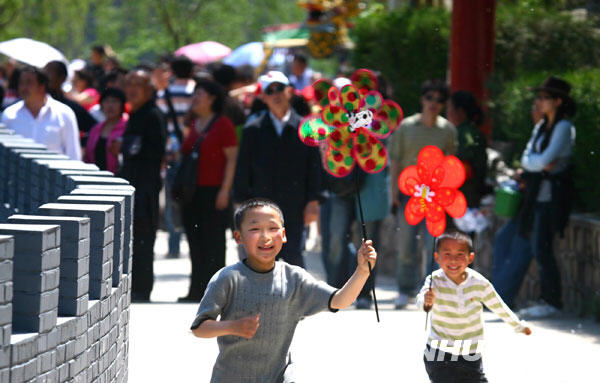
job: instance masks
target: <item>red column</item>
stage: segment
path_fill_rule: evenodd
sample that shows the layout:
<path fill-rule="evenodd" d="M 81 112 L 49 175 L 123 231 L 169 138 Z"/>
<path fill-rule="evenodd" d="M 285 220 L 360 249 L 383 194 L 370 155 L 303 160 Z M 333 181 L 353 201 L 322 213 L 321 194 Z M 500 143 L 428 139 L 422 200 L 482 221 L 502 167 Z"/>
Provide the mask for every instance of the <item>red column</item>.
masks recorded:
<path fill-rule="evenodd" d="M 485 82 L 493 70 L 494 40 L 495 0 L 453 0 L 451 35 L 450 58 L 450 84 L 452 91 L 465 90 L 472 92 L 484 106 L 487 98 L 487 92 L 485 88 Z M 487 136 L 491 131 L 491 125 L 487 124 L 481 128 Z"/>

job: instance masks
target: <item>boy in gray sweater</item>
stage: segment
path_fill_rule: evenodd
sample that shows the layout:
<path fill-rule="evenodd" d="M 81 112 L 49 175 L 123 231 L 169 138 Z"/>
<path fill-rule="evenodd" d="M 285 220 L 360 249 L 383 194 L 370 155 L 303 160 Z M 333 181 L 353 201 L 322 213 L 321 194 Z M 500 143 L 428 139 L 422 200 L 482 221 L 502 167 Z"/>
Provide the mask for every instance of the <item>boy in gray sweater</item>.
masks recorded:
<path fill-rule="evenodd" d="M 368 262 L 375 266 L 376 253 L 370 240 L 364 242 L 358 251 L 356 271 L 342 288 L 338 290 L 316 279 L 303 269 L 275 259 L 286 241 L 283 214 L 274 202 L 263 199 L 253 199 L 243 203 L 234 214 L 235 227 L 234 236 L 237 243 L 243 245 L 248 257 L 239 263 L 223 268 L 213 276 L 207 288 L 191 328 L 195 336 L 203 338 L 216 337 L 220 351 L 214 366 L 211 383 L 255 382 L 259 383 L 292 381 L 287 355 L 297 324 L 302 318 L 327 310 L 335 312 L 352 304 L 359 294 L 369 275 Z"/>

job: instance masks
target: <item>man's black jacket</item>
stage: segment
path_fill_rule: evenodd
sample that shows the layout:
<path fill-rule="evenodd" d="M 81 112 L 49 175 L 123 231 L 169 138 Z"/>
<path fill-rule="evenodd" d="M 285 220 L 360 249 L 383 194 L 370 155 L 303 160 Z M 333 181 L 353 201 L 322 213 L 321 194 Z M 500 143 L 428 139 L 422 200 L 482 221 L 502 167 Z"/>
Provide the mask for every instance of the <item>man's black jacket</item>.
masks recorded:
<path fill-rule="evenodd" d="M 268 112 L 252 121 L 244 128 L 239 152 L 234 182 L 234 202 L 240 202 L 253 197 L 261 197 L 270 199 L 277 203 L 283 210 L 286 220 L 293 220 L 302 219 L 302 213 L 308 201 L 320 200 L 322 196 L 321 184 L 320 157 L 317 147 L 310 147 L 302 143 L 298 136 L 298 126 L 302 118 L 291 109 L 291 117 L 285 125 L 281 137 L 277 134 Z"/>
<path fill-rule="evenodd" d="M 146 191 L 159 191 L 162 185 L 160 171 L 165 151 L 166 135 L 166 126 L 163 114 L 155 105 L 154 100 L 150 100 L 136 111 L 132 111 L 122 138 L 122 144 L 121 151 L 123 155 L 123 165 L 119 173 L 120 176 L 126 179 L 137 189 L 142 189 Z"/>

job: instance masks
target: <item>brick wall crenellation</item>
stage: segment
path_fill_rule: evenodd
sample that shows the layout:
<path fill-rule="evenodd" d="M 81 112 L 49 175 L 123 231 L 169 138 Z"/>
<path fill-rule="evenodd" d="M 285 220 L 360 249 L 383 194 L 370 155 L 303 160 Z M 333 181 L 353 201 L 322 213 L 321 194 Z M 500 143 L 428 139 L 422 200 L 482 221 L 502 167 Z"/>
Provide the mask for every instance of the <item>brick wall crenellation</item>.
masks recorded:
<path fill-rule="evenodd" d="M 0 383 L 41 382 L 126 382 L 128 374 L 129 342 L 129 316 L 131 280 L 131 256 L 134 189 L 125 181 L 91 164 L 75 161 L 0 127 Z"/>

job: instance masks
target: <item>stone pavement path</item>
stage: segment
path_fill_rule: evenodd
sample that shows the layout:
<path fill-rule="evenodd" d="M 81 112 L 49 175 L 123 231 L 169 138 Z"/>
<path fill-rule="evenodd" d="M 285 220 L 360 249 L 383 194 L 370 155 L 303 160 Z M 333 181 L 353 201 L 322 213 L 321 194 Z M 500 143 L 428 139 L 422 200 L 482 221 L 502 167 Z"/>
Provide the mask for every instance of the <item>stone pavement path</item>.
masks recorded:
<path fill-rule="evenodd" d="M 380 309 L 381 323 L 376 323 L 374 310 L 365 311 L 349 308 L 336 314 L 322 313 L 302 321 L 298 326 L 291 350 L 300 382 L 427 382 L 422 359 L 423 355 L 425 315 L 412 304 L 404 310 L 394 310 L 393 303 L 395 296 L 393 280 L 380 277 L 377 288 Z M 186 294 L 188 284 L 187 277 L 190 268 L 188 258 L 166 259 L 158 255 L 155 264 L 156 282 L 151 304 L 132 304 L 131 310 L 129 372 L 129 382 L 209 382 L 212 366 L 218 352 L 215 339 L 196 339 L 188 329 L 198 305 L 175 303 L 177 298 Z M 490 382 L 538 382 L 553 383 L 591 381 L 599 381 L 598 364 L 600 353 L 600 323 L 569 317 L 532 321 L 533 334 L 529 337 L 515 333 L 492 314 L 485 313 L 487 346 L 484 355 L 484 367 Z M 322 275 L 322 266 L 316 253 L 309 252 L 306 257 L 308 269 L 318 277 Z M 166 234 L 160 231 L 155 254 L 166 254 Z M 228 264 L 237 261 L 237 254 L 231 240 L 227 257 Z"/>

